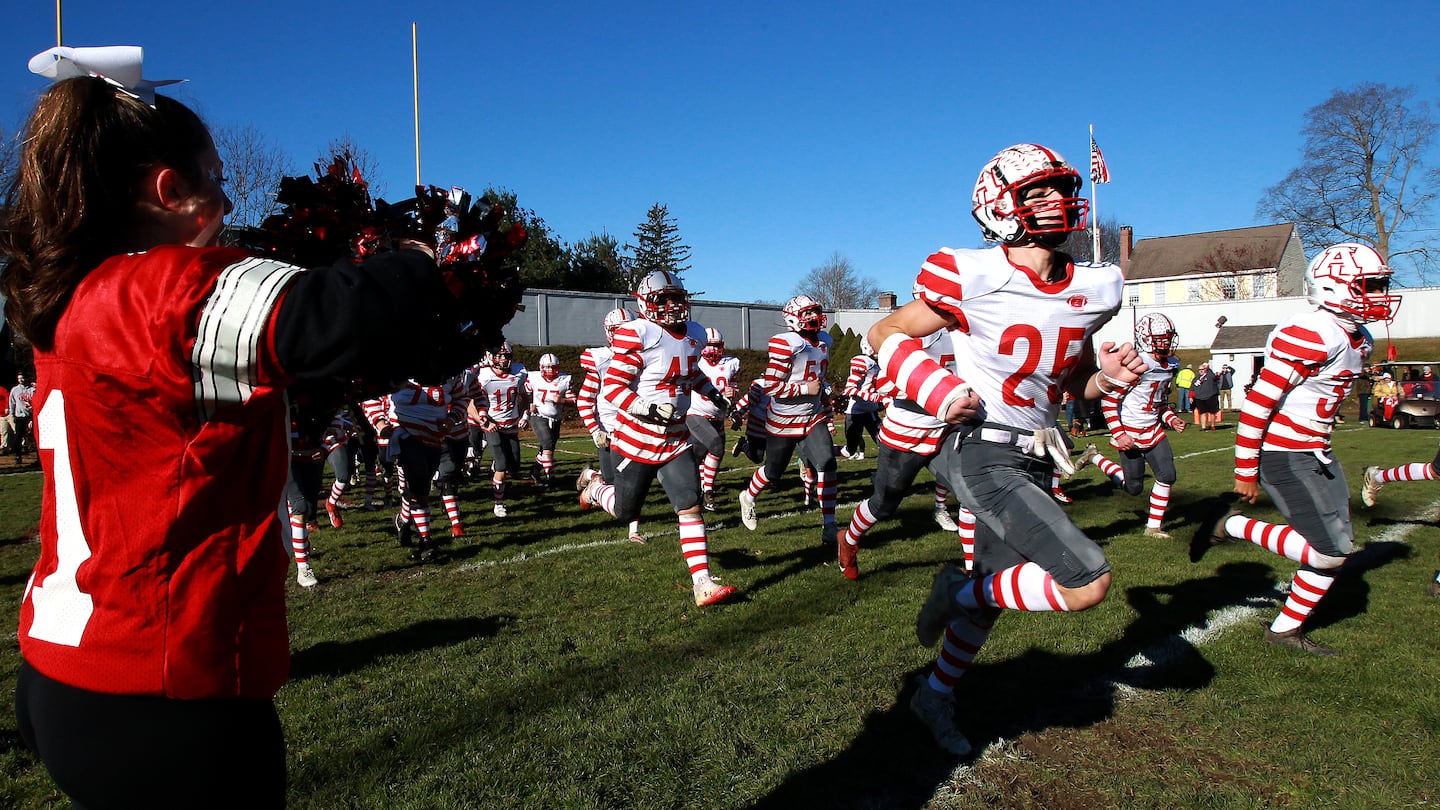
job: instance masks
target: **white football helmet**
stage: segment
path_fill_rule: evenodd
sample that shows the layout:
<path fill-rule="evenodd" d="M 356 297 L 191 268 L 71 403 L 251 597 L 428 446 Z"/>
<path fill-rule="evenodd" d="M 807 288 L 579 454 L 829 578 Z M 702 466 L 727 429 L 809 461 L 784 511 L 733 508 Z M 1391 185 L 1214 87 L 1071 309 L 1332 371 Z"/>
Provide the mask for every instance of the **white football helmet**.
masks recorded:
<path fill-rule="evenodd" d="M 491 350 L 489 356 L 490 365 L 497 371 L 506 372 L 508 373 L 511 369 L 513 354 L 510 344 L 506 341 L 499 346 Z"/>
<path fill-rule="evenodd" d="M 985 239 L 1012 246 L 1034 242 L 1055 248 L 1064 241 L 1066 232 L 1086 230 L 1089 201 L 1079 195 L 1083 183 L 1080 175 L 1059 153 L 1039 145 L 1026 143 L 1011 146 L 1001 151 L 984 166 L 976 182 L 972 197 L 972 213 L 979 224 Z M 1026 202 L 1026 191 L 1042 184 L 1059 189 L 1060 197 L 1031 205 Z"/>
<path fill-rule="evenodd" d="M 788 300 L 782 310 L 786 325 L 791 329 L 797 332 L 817 332 L 825 327 L 827 323 L 827 318 L 820 303 L 808 295 L 797 295 Z"/>
<path fill-rule="evenodd" d="M 631 313 L 623 308 L 616 308 L 607 313 L 602 322 L 602 326 L 605 334 L 607 345 L 612 344 L 615 331 L 624 323 L 632 319 Z"/>
<path fill-rule="evenodd" d="M 1392 272 L 1375 248 L 1357 243 L 1341 243 L 1322 250 L 1307 266 L 1306 276 L 1308 298 L 1311 304 L 1335 313 L 1356 323 L 1394 320 L 1402 296 L 1388 293 Z"/>
<path fill-rule="evenodd" d="M 868 334 L 860 336 L 859 346 L 861 354 L 874 358 L 876 353 L 868 338 Z"/>
<path fill-rule="evenodd" d="M 554 354 L 546 353 L 539 358 L 539 365 L 542 378 L 547 381 L 553 381 L 559 377 L 558 359 Z"/>
<path fill-rule="evenodd" d="M 1173 352 L 1178 333 L 1171 320 L 1166 315 L 1159 313 L 1150 313 L 1143 317 L 1136 323 L 1134 336 L 1136 348 L 1143 353 L 1149 353 L 1163 357 L 1168 356 Z"/>
<path fill-rule="evenodd" d="M 702 358 L 713 364 L 719 362 L 723 357 L 725 346 L 722 334 L 716 328 L 706 328 L 706 343 L 701 353 Z"/>
<path fill-rule="evenodd" d="M 641 280 L 634 293 L 640 304 L 640 315 L 646 319 L 663 326 L 678 326 L 689 320 L 690 305 L 688 292 L 678 277 L 666 271 L 657 270 L 649 273 Z"/>

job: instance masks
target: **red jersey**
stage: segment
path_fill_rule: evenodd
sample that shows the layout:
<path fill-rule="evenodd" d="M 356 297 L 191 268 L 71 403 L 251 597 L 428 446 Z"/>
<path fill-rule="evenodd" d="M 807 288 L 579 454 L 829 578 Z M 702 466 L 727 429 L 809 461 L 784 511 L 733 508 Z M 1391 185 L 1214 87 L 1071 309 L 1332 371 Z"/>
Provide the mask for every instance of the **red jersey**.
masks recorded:
<path fill-rule="evenodd" d="M 299 268 L 229 250 L 166 246 L 106 260 L 78 284 L 56 328 L 53 351 L 35 350 L 37 434 L 44 471 L 40 555 L 21 602 L 18 638 L 23 657 L 43 675 L 94 692 L 178 698 L 272 698 L 287 675 L 290 660 L 283 591 L 288 560 L 277 517 L 288 468 L 288 411 L 284 389 L 292 380 L 278 364 L 273 338 L 278 300 Z M 234 471 L 247 471 L 246 487 L 234 486 Z"/>

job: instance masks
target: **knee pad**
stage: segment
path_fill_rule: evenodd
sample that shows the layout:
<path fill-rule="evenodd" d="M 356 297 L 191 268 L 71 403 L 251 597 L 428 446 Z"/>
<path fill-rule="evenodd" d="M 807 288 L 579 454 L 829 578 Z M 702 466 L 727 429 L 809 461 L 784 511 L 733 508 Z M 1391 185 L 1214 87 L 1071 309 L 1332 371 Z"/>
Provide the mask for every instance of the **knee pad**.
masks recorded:
<path fill-rule="evenodd" d="M 1312 568 L 1320 572 L 1329 574 L 1342 566 L 1346 562 L 1347 556 L 1331 556 L 1322 554 L 1317 551 L 1312 557 L 1312 561 L 1307 567 Z"/>
<path fill-rule="evenodd" d="M 1143 481 L 1127 479 L 1123 485 L 1123 491 L 1132 496 L 1139 496 L 1143 491 Z"/>

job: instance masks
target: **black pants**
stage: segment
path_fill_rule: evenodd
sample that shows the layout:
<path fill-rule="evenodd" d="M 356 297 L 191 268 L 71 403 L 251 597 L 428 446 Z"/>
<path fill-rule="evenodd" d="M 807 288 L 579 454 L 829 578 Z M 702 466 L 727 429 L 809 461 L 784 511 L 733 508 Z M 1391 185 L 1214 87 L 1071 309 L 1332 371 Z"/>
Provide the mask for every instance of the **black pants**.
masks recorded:
<path fill-rule="evenodd" d="M 846 414 L 844 433 L 846 450 L 851 454 L 864 452 L 865 448 L 864 433 L 868 432 L 873 440 L 878 444 L 879 417 L 876 411 Z"/>
<path fill-rule="evenodd" d="M 21 740 L 42 759 L 58 787 L 80 808 L 282 808 L 285 803 L 285 746 L 278 715 L 272 701 L 231 699 L 185 700 L 98 693 L 72 687 L 46 677 L 22 661 L 17 683 L 16 708 Z"/>

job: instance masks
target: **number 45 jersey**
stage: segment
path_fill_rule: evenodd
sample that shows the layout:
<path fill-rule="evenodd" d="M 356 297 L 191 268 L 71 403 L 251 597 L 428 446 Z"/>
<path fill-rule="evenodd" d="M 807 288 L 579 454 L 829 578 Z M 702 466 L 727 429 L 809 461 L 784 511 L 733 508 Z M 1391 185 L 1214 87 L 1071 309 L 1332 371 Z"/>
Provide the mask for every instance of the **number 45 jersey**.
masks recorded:
<path fill-rule="evenodd" d="M 915 283 L 915 296 L 957 319 L 952 331 L 958 375 L 981 397 L 983 420 L 1032 431 L 1054 426 L 1065 380 L 1089 345 L 1092 335 L 1119 310 L 1124 280 L 1118 267 L 1108 264 L 1069 264 L 1059 279 L 1044 283 L 1034 271 L 1011 263 L 1003 247 L 974 250 L 944 248 L 927 258 Z"/>
<path fill-rule="evenodd" d="M 693 389 L 704 381 L 706 390 L 710 387 L 699 367 L 700 354 L 705 344 L 705 328 L 692 321 L 687 321 L 683 332 L 678 336 L 651 321 L 638 319 L 626 323 L 615 331 L 612 346 L 614 354 L 603 381 L 601 396 L 617 409 L 617 428 L 612 437 L 612 448 L 629 460 L 650 464 L 663 464 L 685 452 L 689 446 L 689 431 L 685 423 Z M 643 404 L 663 404 L 674 405 L 674 419 L 663 425 L 640 419 L 628 410 Z"/>

